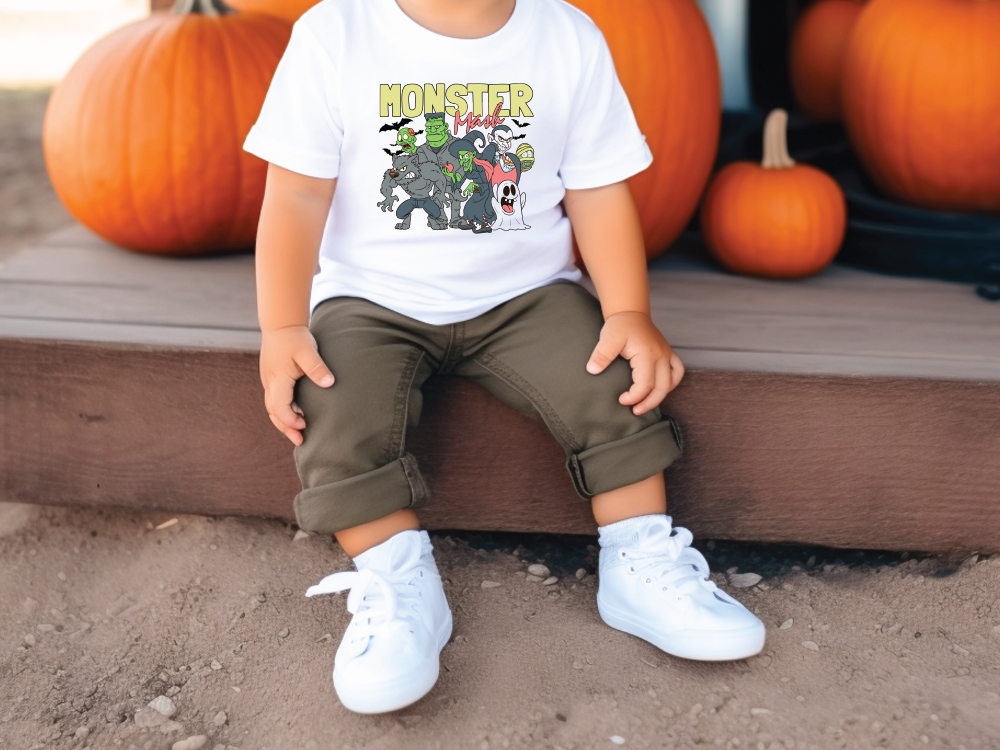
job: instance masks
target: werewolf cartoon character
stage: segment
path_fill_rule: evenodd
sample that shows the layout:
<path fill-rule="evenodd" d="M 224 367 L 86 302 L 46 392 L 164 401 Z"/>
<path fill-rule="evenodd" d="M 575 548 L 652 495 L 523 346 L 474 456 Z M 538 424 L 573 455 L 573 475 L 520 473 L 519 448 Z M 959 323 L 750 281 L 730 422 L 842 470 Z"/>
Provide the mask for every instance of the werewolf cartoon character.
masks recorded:
<path fill-rule="evenodd" d="M 462 212 L 463 221 L 457 227 L 461 229 L 470 229 L 477 233 L 488 233 L 492 231 L 490 226 L 497 217 L 492 205 L 492 188 L 490 177 L 494 168 L 492 163 L 482 158 L 478 150 L 475 142 L 466 138 L 453 141 L 449 147 L 450 154 L 459 160 L 460 169 L 446 174 L 460 194 L 468 197 Z"/>
<path fill-rule="evenodd" d="M 445 170 L 452 175 L 459 166 L 459 159 L 450 153 L 449 146 L 456 139 L 449 133 L 444 113 L 430 113 L 425 116 L 425 124 L 426 142 L 415 148 L 419 165 L 431 165 L 439 171 Z M 445 187 L 443 192 L 435 194 L 433 198 L 441 210 L 441 217 L 429 219 L 429 225 L 433 228 L 445 228 L 435 226 L 436 223 L 457 228 L 462 221 L 460 216 L 461 204 L 464 199 L 460 194 L 453 181 L 443 174 Z M 451 222 L 447 221 L 444 209 L 450 205 L 451 211 Z"/>
<path fill-rule="evenodd" d="M 417 208 L 423 208 L 428 216 L 428 225 L 433 229 L 447 229 L 447 222 L 432 222 L 442 216 L 441 208 L 435 198 L 439 194 L 443 195 L 446 186 L 443 176 L 434 165 L 426 164 L 419 164 L 417 155 L 402 153 L 393 157 L 393 167 L 385 172 L 381 188 L 384 200 L 375 204 L 384 211 L 391 210 L 394 203 L 398 198 L 392 193 L 395 187 L 400 186 L 410 197 L 399 205 L 394 214 L 403 221 L 394 225 L 397 230 L 405 230 L 410 228 L 412 211 Z"/>
<path fill-rule="evenodd" d="M 534 148 L 529 144 L 525 143 L 518 146 L 515 153 L 519 158 L 521 162 L 521 168 L 523 172 L 529 171 L 533 165 L 534 161 Z"/>

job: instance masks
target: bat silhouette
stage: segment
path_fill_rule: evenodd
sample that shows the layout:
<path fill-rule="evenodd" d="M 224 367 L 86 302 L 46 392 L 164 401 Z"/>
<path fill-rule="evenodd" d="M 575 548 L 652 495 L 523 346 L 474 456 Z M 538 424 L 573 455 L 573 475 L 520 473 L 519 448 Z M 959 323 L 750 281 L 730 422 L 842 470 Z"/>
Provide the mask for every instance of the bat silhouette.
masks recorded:
<path fill-rule="evenodd" d="M 519 134 L 521 135 L 513 136 L 511 140 L 522 139 L 526 138 L 526 134 Z"/>
<path fill-rule="evenodd" d="M 402 149 L 394 152 L 387 148 L 383 148 L 383 151 L 389 155 L 392 156 L 398 155 L 402 153 Z"/>
<path fill-rule="evenodd" d="M 382 132 L 392 130 L 398 130 L 405 125 L 413 120 L 409 118 L 404 118 L 392 124 L 386 124 L 379 128 L 379 132 Z"/>
<path fill-rule="evenodd" d="M 513 122 L 520 127 L 527 127 L 532 123 L 526 123 L 528 122 L 523 123 L 516 120 L 516 119 L 512 118 Z"/>

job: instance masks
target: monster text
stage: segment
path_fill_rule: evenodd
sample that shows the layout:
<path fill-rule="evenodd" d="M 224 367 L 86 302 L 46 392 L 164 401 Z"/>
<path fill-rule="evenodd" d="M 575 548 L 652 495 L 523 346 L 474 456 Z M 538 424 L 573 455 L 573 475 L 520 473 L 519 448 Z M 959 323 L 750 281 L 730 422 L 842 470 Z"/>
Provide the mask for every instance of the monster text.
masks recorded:
<path fill-rule="evenodd" d="M 471 112 L 473 117 L 481 117 L 485 114 L 502 117 L 532 117 L 533 113 L 528 105 L 533 95 L 532 88 L 526 83 L 492 84 L 470 83 L 466 85 L 458 84 L 397 84 L 380 84 L 380 117 L 413 117 L 434 112 L 443 112 L 450 117 L 458 115 L 465 118 L 470 109 L 470 104 L 466 97 L 471 98 Z"/>

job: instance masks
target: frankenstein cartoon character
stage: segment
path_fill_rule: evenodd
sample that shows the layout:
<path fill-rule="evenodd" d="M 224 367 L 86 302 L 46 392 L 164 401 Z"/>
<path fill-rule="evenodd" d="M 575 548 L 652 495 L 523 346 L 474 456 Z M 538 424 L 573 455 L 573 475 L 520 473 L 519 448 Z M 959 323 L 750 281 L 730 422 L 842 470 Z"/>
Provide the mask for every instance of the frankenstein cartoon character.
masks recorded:
<path fill-rule="evenodd" d="M 446 173 L 441 175 L 445 190 L 433 196 L 442 212 L 439 218 L 429 218 L 428 224 L 434 228 L 440 228 L 435 225 L 458 227 L 462 220 L 460 215 L 462 198 L 453 181 L 447 177 L 454 173 L 459 164 L 458 159 L 451 154 L 447 146 L 456 139 L 449 133 L 444 113 L 430 113 L 425 116 L 425 143 L 418 145 L 416 151 L 419 164 L 432 166 L 438 173 L 446 169 Z M 452 221 L 448 222 L 445 210 L 450 204 Z"/>
<path fill-rule="evenodd" d="M 519 158 L 521 162 L 521 168 L 523 172 L 529 171 L 533 165 L 534 161 L 534 148 L 529 144 L 525 143 L 518 146 L 515 153 Z"/>
<path fill-rule="evenodd" d="M 439 149 L 448 142 L 449 135 L 443 112 L 431 113 L 425 116 L 425 128 L 427 144 L 433 149 Z"/>

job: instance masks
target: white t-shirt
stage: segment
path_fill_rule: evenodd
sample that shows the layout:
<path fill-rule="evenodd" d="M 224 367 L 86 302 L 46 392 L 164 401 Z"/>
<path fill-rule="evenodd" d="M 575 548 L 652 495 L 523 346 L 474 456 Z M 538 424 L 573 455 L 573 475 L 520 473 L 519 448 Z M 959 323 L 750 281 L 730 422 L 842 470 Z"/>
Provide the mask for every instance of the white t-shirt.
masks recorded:
<path fill-rule="evenodd" d="M 653 159 L 617 76 L 605 38 L 588 16 L 562 0 L 518 0 L 507 24 L 490 36 L 471 40 L 442 36 L 417 24 L 392 0 L 323 0 L 294 23 L 291 39 L 275 73 L 259 117 L 244 143 L 245 150 L 288 170 L 318 178 L 339 178 L 319 252 L 319 269 L 313 280 L 309 310 L 333 295 L 362 297 L 420 321 L 437 325 L 469 320 L 512 298 L 558 279 L 580 280 L 573 256 L 571 228 L 560 203 L 566 189 L 585 189 L 619 182 L 647 168 Z"/>

